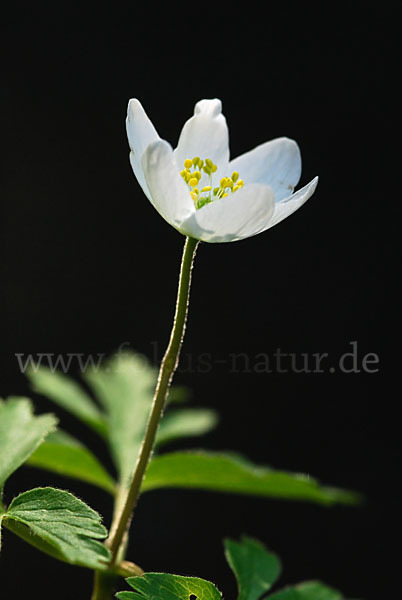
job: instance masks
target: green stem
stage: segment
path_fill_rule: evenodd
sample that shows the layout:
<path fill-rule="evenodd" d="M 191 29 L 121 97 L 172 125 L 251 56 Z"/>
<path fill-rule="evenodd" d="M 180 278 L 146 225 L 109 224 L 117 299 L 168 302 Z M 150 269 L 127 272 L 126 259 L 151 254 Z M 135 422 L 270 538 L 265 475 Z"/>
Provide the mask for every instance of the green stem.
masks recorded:
<path fill-rule="evenodd" d="M 123 561 L 113 569 L 105 571 L 95 571 L 94 582 L 94 586 L 91 600 L 110 600 L 115 590 L 117 581 L 121 577 L 129 577 L 142 575 L 144 572 L 139 566 L 134 563 L 127 561 Z"/>
<path fill-rule="evenodd" d="M 115 573 L 99 571 L 95 571 L 94 586 L 92 595 L 91 600 L 111 600 L 115 591 L 116 583 L 118 578 Z"/>
<path fill-rule="evenodd" d="M 162 416 L 171 382 L 178 363 L 179 355 L 184 335 L 187 316 L 193 263 L 199 240 L 187 237 L 185 243 L 182 258 L 174 320 L 170 340 L 161 364 L 155 392 L 146 431 L 135 468 L 133 477 L 123 506 L 115 517 L 107 543 L 112 555 L 112 565 L 116 560 L 117 554 L 125 534 L 129 527 L 140 492 L 142 482 L 150 457 L 154 447 L 155 439 L 160 420 Z"/>

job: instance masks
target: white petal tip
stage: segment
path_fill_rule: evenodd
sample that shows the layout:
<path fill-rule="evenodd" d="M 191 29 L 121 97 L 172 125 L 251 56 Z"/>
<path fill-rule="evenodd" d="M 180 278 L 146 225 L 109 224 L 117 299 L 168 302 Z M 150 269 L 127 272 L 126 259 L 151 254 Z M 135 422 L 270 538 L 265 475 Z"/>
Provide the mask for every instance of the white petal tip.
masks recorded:
<path fill-rule="evenodd" d="M 220 99 L 214 98 L 216 99 L 205 99 L 201 100 L 195 105 L 194 114 L 196 115 L 203 114 L 207 114 L 212 117 L 217 117 L 221 114 L 222 110 L 222 103 Z"/>
<path fill-rule="evenodd" d="M 314 192 L 318 184 L 319 178 L 319 176 L 315 176 L 311 182 L 312 193 Z"/>
<path fill-rule="evenodd" d="M 138 99 L 134 98 L 133 98 L 129 100 L 127 108 L 127 117 L 130 121 L 130 118 L 134 118 L 139 108 L 143 113 L 143 108 L 141 104 Z"/>

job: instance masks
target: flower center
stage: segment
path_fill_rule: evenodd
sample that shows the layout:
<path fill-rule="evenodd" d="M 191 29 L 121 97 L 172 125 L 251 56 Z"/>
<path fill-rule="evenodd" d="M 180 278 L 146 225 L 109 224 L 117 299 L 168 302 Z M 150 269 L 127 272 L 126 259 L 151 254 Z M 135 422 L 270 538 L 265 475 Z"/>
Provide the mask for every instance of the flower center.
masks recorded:
<path fill-rule="evenodd" d="M 220 181 L 219 187 L 212 187 L 212 175 L 217 171 L 218 167 L 208 158 L 204 160 L 198 157 L 184 160 L 184 168 L 180 173 L 189 188 L 196 209 L 199 209 L 217 199 L 228 196 L 229 192 L 232 194 L 244 186 L 243 180 L 239 179 L 239 173 L 235 172 L 229 177 L 223 177 Z"/>

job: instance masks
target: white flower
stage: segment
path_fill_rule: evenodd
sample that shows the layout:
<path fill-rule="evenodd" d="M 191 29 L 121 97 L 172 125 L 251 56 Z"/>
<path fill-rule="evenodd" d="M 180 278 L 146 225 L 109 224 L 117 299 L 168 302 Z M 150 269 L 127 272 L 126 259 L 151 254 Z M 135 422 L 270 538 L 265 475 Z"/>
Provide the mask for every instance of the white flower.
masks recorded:
<path fill-rule="evenodd" d="M 169 143 L 160 138 L 139 101 L 133 98 L 128 104 L 127 131 L 131 151 L 130 160 L 134 173 L 146 196 L 165 220 L 183 234 L 207 242 L 228 242 L 240 240 L 260 233 L 277 224 L 294 212 L 314 193 L 318 180 L 318 176 L 297 192 L 292 193 L 301 176 L 301 157 L 297 142 L 285 137 L 275 139 L 262 144 L 233 160 L 229 159 L 229 141 L 226 120 L 221 111 L 221 100 L 200 100 L 195 107 L 194 115 L 184 124 L 177 147 L 174 151 Z"/>

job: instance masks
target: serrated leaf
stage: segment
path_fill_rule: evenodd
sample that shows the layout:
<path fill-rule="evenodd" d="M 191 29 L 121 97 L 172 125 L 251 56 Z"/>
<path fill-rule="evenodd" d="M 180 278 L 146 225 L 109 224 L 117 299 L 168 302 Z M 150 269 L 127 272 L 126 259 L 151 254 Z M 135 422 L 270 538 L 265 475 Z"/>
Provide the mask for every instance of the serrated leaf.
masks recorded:
<path fill-rule="evenodd" d="M 108 437 L 112 455 L 119 475 L 119 480 L 124 485 L 128 484 L 135 464 L 140 446 L 144 435 L 149 414 L 157 375 L 156 371 L 150 367 L 143 357 L 131 354 L 121 353 L 109 361 L 100 369 L 89 369 L 85 374 L 85 378 L 91 387 L 107 413 L 107 419 Z"/>
<path fill-rule="evenodd" d="M 99 369 L 88 369 L 85 374 L 85 379 L 104 408 L 107 415 L 108 436 L 113 458 L 123 486 L 130 480 L 146 428 L 152 403 L 158 373 L 143 356 L 128 352 L 117 354 Z M 205 409 L 194 410 L 186 409 L 177 409 L 166 413 L 160 425 L 156 441 L 157 446 L 180 437 L 199 435 L 211 429 L 216 424 L 216 414 Z M 173 395 L 178 391 L 172 388 Z M 183 395 L 183 390 L 179 393 Z"/>
<path fill-rule="evenodd" d="M 48 434 L 56 428 L 57 420 L 55 416 L 51 414 L 47 414 L 39 416 L 34 416 L 32 405 L 29 399 L 25 398 L 11 397 L 5 402 L 0 399 L 0 489 L 11 474 L 26 461 Z"/>
<path fill-rule="evenodd" d="M 305 582 L 298 585 L 286 588 L 268 597 L 267 600 L 343 600 L 343 596 L 340 592 L 329 587 L 320 582 L 316 582 Z"/>
<path fill-rule="evenodd" d="M 21 494 L 12 501 L 3 517 L 3 522 L 6 527 L 32 545 L 46 553 L 60 560 L 73 564 L 95 569 L 103 569 L 110 558 L 109 552 L 99 540 L 106 537 L 107 531 L 101 523 L 101 516 L 81 500 L 66 491 L 47 487 L 32 489 Z"/>
<path fill-rule="evenodd" d="M 216 425 L 218 421 L 218 417 L 215 411 L 208 409 L 178 409 L 171 410 L 166 413 L 161 421 L 157 435 L 156 442 L 157 447 L 183 437 L 199 436 L 212 430 Z"/>
<path fill-rule="evenodd" d="M 183 488 L 204 490 L 288 499 L 309 501 L 329 505 L 335 503 L 344 503 L 348 504 L 357 502 L 357 495 L 352 492 L 331 488 L 321 487 L 316 480 L 306 475 L 290 473 L 276 470 L 266 467 L 257 466 L 246 460 L 229 454 L 200 451 L 194 452 L 189 451 L 168 453 L 160 456 L 155 456 L 149 465 L 143 483 L 142 492 L 162 488 Z"/>
<path fill-rule="evenodd" d="M 222 600 L 222 596 L 216 586 L 210 582 L 205 580 L 193 577 L 187 577 L 162 573 L 147 573 L 142 576 L 133 577 L 126 580 L 136 592 L 120 592 L 115 596 L 121 600 L 188 600 L 192 597 L 198 600 Z"/>
<path fill-rule="evenodd" d="M 54 371 L 47 367 L 41 366 L 40 368 L 27 370 L 27 375 L 31 383 L 33 391 L 41 394 L 48 398 L 62 408 L 71 413 L 80 420 L 104 437 L 106 433 L 105 417 L 92 399 L 78 383 L 71 377 L 63 373 Z"/>
<path fill-rule="evenodd" d="M 90 450 L 73 437 L 60 430 L 49 435 L 45 441 L 40 445 L 27 461 L 27 465 L 48 470 L 61 475 L 78 479 L 97 486 L 114 495 L 116 488 L 116 483 L 110 475 Z"/>
<path fill-rule="evenodd" d="M 120 483 L 123 490 L 130 480 L 146 428 L 151 407 L 158 373 L 143 356 L 128 351 L 119 353 L 99 367 L 90 367 L 83 373 L 83 378 L 90 387 L 100 407 L 77 381 L 63 373 L 56 372 L 44 366 L 27 371 L 34 391 L 44 395 L 107 438 Z M 165 414 L 157 434 L 156 445 L 161 445 L 178 438 L 200 435 L 210 430 L 216 423 L 216 415 L 213 411 L 205 409 L 173 409 Z M 175 386 L 170 389 L 169 401 L 177 404 L 184 402 L 189 394 L 185 388 Z M 78 476 L 70 470 L 69 476 Z"/>
<path fill-rule="evenodd" d="M 280 575 L 281 569 L 280 561 L 276 555 L 268 551 L 261 542 L 244 536 L 240 542 L 228 539 L 224 541 L 226 558 L 237 579 L 239 591 L 238 600 L 258 600 L 262 595 L 270 589 Z"/>

